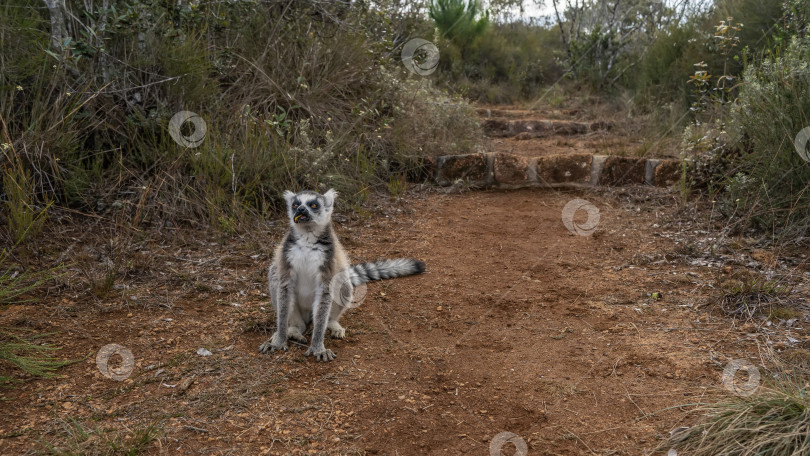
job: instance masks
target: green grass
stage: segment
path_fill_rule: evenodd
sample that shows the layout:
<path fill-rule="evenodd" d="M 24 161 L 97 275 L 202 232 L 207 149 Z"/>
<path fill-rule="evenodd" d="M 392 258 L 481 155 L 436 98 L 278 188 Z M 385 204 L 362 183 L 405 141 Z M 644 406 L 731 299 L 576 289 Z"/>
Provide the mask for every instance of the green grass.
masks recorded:
<path fill-rule="evenodd" d="M 59 348 L 50 345 L 37 342 L 45 334 L 33 334 L 30 330 L 18 328 L 0 328 L 0 377 L 0 383 L 6 384 L 16 380 L 15 376 L 10 372 L 15 370 L 36 377 L 52 377 L 58 369 L 70 363 L 71 361 L 60 360 L 51 355 Z M 16 266 L 10 264 L 8 251 L 3 250 L 0 254 L 0 299 L 0 311 L 5 311 L 9 304 L 20 302 L 31 302 L 31 299 L 23 299 L 27 294 L 62 274 L 62 267 L 56 267 L 36 272 L 22 271 Z"/>
<path fill-rule="evenodd" d="M 38 339 L 48 334 L 33 335 L 28 331 L 12 328 L 0 328 L 0 360 L 31 376 L 43 378 L 53 377 L 58 369 L 73 362 L 68 360 L 61 360 L 51 355 L 60 348 L 51 345 L 36 343 Z M 7 384 L 16 380 L 13 376 L 0 374 L 0 384 Z"/>
<path fill-rule="evenodd" d="M 43 206 L 39 207 L 35 199 L 34 186 L 30 171 L 23 168 L 19 160 L 10 160 L 11 154 L 4 152 L 5 161 L 13 163 L 3 171 L 2 179 L 3 189 L 6 196 L 5 206 L 8 217 L 8 229 L 14 245 L 22 244 L 37 236 L 41 230 L 47 218 L 48 210 L 53 202 L 47 198 Z"/>

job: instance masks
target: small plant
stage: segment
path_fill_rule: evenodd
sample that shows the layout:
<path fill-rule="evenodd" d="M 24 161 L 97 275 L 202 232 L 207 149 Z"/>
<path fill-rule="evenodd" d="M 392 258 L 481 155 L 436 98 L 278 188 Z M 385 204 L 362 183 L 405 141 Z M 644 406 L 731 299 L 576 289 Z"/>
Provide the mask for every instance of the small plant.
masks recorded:
<path fill-rule="evenodd" d="M 21 330 L 12 328 L 0 328 L 0 360 L 4 361 L 27 374 L 35 377 L 48 378 L 53 376 L 56 370 L 73 362 L 68 360 L 61 360 L 49 355 L 60 348 L 50 345 L 37 343 L 37 339 L 46 335 L 33 335 Z M 10 375 L 0 375 L 0 384 L 7 384 L 13 382 L 14 378 Z"/>
<path fill-rule="evenodd" d="M 6 206 L 8 217 L 8 226 L 10 234 L 15 245 L 20 244 L 35 237 L 41 230 L 47 218 L 48 209 L 52 203 L 48 200 L 43 208 L 38 208 L 34 199 L 34 188 L 30 172 L 23 169 L 19 162 L 6 168 L 3 173 L 3 187 L 6 198 Z"/>
<path fill-rule="evenodd" d="M 61 275 L 61 267 L 54 268 L 38 272 L 22 272 L 12 265 L 9 265 L 8 256 L 8 252 L 4 250 L 0 252 L 0 310 L 4 306 L 14 302 L 22 295 L 37 288 L 46 282 L 55 278 Z"/>
<path fill-rule="evenodd" d="M 735 209 L 738 204 L 745 217 L 741 221 L 746 228 L 752 227 L 768 233 L 776 239 L 800 241 L 807 236 L 810 214 L 810 166 L 801 156 L 807 146 L 795 143 L 798 134 L 810 124 L 810 68 L 807 64 L 810 53 L 810 40 L 794 38 L 779 56 L 770 57 L 760 63 L 747 66 L 743 74 L 743 82 L 738 101 L 731 110 L 730 129 L 736 138 L 737 147 L 742 151 L 734 181 L 729 183 L 728 206 Z"/>
<path fill-rule="evenodd" d="M 810 453 L 810 397 L 808 393 L 807 384 L 796 378 L 785 378 L 770 388 L 760 387 L 760 392 L 748 397 L 742 397 L 701 407 L 695 411 L 703 416 L 698 424 L 674 434 L 659 446 L 658 451 L 674 448 L 679 452 L 693 456 L 772 456 L 804 455 Z"/>
<path fill-rule="evenodd" d="M 391 176 L 388 181 L 387 186 L 388 191 L 396 198 L 400 197 L 406 190 L 408 185 L 407 181 L 404 176 L 400 175 L 401 176 Z"/>
<path fill-rule="evenodd" d="M 759 315 L 763 315 L 769 318 L 778 318 L 778 315 L 788 315 L 787 309 L 792 310 L 789 306 L 791 290 L 788 286 L 778 281 L 770 280 L 756 273 L 741 273 L 719 283 L 722 295 L 719 301 L 719 306 L 723 313 L 731 317 L 749 320 Z"/>
<path fill-rule="evenodd" d="M 739 56 L 734 53 L 740 42 L 739 34 L 744 24 L 735 23 L 731 17 L 721 21 L 715 28 L 710 47 L 715 49 L 715 56 L 721 60 L 722 67 L 720 76 L 709 73 L 709 63 L 702 61 L 694 64 L 694 74 L 690 75 L 687 83 L 691 89 L 692 102 L 690 108 L 693 116 L 691 122 L 684 130 L 682 137 L 682 153 L 683 169 L 680 187 L 682 199 L 685 201 L 692 187 L 697 184 L 702 185 L 723 174 L 727 162 L 728 148 L 728 140 L 726 131 L 727 105 L 735 101 L 737 86 L 733 84 L 736 78 L 731 72 L 729 65 L 731 60 L 739 60 Z"/>

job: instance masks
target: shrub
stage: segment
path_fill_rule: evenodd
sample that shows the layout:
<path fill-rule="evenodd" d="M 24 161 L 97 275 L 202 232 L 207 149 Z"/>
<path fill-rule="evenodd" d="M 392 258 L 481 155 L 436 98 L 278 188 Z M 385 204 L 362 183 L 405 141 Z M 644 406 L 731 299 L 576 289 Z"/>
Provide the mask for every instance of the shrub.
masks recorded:
<path fill-rule="evenodd" d="M 491 24 L 481 38 L 467 45 L 463 52 L 452 42 L 441 38 L 438 42 L 441 52 L 440 68 L 436 75 L 442 87 L 473 100 L 491 103 L 508 103 L 523 99 L 536 98 L 544 88 L 559 80 L 563 73 L 558 61 L 563 52 L 558 33 L 549 28 L 521 23 Z"/>
<path fill-rule="evenodd" d="M 793 39 L 782 55 L 764 59 L 761 63 L 750 65 L 745 70 L 738 103 L 732 110 L 732 127 L 736 135 L 736 140 L 742 152 L 734 177 L 728 180 L 726 188 L 728 192 L 727 205 L 745 216 L 744 220 L 749 224 L 779 236 L 802 239 L 810 224 L 810 163 L 802 159 L 794 142 L 801 130 L 810 125 L 810 67 L 807 62 L 810 57 L 810 40 L 797 38 Z"/>
<path fill-rule="evenodd" d="M 135 223 L 204 222 L 230 232 L 247 214 L 272 215 L 281 207 L 283 189 L 336 187 L 353 202 L 361 201 L 368 189 L 385 189 L 390 178 L 417 164 L 420 151 L 457 148 L 442 135 L 443 142 L 423 134 L 400 134 L 410 127 L 444 115 L 445 106 L 412 100 L 403 90 L 401 63 L 390 59 L 396 26 L 388 20 L 389 9 L 373 10 L 360 3 L 305 1 L 282 4 L 278 2 L 136 2 L 112 0 L 107 11 L 99 5 L 88 11 L 79 0 L 67 0 L 66 30 L 87 31 L 54 43 L 46 38 L 51 28 L 49 20 L 25 0 L 14 0 L 7 15 L 0 15 L 0 59 L 11 68 L 0 73 L 0 118 L 8 124 L 9 142 L 24 168 L 31 171 L 35 195 L 48 195 L 60 204 L 97 212 L 120 211 Z M 206 124 L 207 132 L 196 148 L 174 142 L 168 129 L 170 119 L 178 111 L 195 111 Z M 191 131 L 187 123 L 180 126 L 187 133 Z M 431 87 L 429 97 L 439 92 Z"/>

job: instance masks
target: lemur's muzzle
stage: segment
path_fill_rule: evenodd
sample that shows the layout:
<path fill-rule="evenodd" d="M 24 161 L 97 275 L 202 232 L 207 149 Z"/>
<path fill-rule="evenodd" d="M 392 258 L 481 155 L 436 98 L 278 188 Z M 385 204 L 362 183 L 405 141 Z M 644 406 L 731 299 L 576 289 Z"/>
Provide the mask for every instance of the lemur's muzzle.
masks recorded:
<path fill-rule="evenodd" d="M 294 214 L 293 219 L 294 223 L 309 222 L 311 218 L 307 210 L 304 206 L 299 206 L 296 210 Z"/>

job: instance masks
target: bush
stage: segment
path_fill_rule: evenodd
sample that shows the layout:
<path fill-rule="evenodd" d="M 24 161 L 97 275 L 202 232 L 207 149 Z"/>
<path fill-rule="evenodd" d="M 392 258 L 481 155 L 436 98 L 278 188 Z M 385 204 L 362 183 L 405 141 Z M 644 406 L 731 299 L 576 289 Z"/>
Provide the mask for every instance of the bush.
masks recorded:
<path fill-rule="evenodd" d="M 810 164 L 799 156 L 794 141 L 801 130 L 810 125 L 810 67 L 807 63 L 810 58 L 810 40 L 796 37 L 780 56 L 767 58 L 760 63 L 748 66 L 744 72 L 738 103 L 732 110 L 731 125 L 742 153 L 734 176 L 727 183 L 727 206 L 740 213 L 749 224 L 777 235 L 802 240 L 810 225 Z"/>
<path fill-rule="evenodd" d="M 246 214 L 273 215 L 281 206 L 283 189 L 335 187 L 354 203 L 362 200 L 369 189 L 385 189 L 391 177 L 418 166 L 420 151 L 457 148 L 444 135 L 400 134 L 423 120 L 444 116 L 444 106 L 412 100 L 413 93 L 404 93 L 400 61 L 390 60 L 396 28 L 386 16 L 359 3 L 302 2 L 151 2 L 111 0 L 109 9 L 86 10 L 79 0 L 67 0 L 66 30 L 87 30 L 54 42 L 46 38 L 52 29 L 48 16 L 27 0 L 15 0 L 0 9 L 0 41 L 4 70 L 0 75 L 0 116 L 8 125 L 10 149 L 31 173 L 34 194 L 53 198 L 59 204 L 98 212 L 121 211 L 135 223 L 204 222 L 230 231 Z M 205 122 L 207 132 L 195 148 L 173 141 L 167 125 L 178 111 L 195 111 Z M 180 126 L 185 135 L 195 130 L 187 122 Z M 433 88 L 428 96 L 442 96 Z"/>
<path fill-rule="evenodd" d="M 536 98 L 544 88 L 559 80 L 564 74 L 557 60 L 563 52 L 558 33 L 548 28 L 520 23 L 492 24 L 484 33 L 482 37 L 466 47 L 463 52 L 453 42 L 446 40 L 439 40 L 441 55 L 440 67 L 437 76 L 443 86 L 472 100 L 490 103 L 510 103 L 518 100 Z"/>
<path fill-rule="evenodd" d="M 775 27 L 784 13 L 779 2 L 754 0 L 719 0 L 708 10 L 699 10 L 686 15 L 683 20 L 675 21 L 657 33 L 650 46 L 638 49 L 638 71 L 628 71 L 622 81 L 627 86 L 638 92 L 640 102 L 654 110 L 674 101 L 681 114 L 696 101 L 694 93 L 683 83 L 695 72 L 695 63 L 702 62 L 706 65 L 705 70 L 710 75 L 726 74 L 735 77 L 740 75 L 746 59 L 754 59 L 778 47 L 779 41 Z M 718 23 L 730 20 L 735 23 L 744 25 L 738 33 L 738 58 L 723 60 L 716 58 L 722 51 L 722 42 L 715 39 Z"/>

